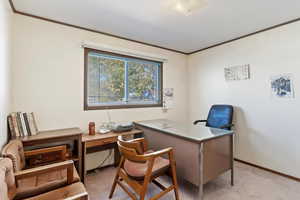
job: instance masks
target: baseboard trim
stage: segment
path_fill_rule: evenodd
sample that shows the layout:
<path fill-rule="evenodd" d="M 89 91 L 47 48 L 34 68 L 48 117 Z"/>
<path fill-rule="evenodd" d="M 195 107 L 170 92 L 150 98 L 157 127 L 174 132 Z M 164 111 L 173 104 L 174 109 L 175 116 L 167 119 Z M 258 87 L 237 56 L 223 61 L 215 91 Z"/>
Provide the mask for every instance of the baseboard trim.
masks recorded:
<path fill-rule="evenodd" d="M 259 166 L 255 164 L 250 163 L 236 158 L 234 160 L 241 163 L 254 167 L 270 172 L 274 174 L 282 176 L 286 178 L 294 180 L 298 182 L 300 182 L 300 178 L 288 175 L 277 171 L 273 170 L 263 167 Z"/>

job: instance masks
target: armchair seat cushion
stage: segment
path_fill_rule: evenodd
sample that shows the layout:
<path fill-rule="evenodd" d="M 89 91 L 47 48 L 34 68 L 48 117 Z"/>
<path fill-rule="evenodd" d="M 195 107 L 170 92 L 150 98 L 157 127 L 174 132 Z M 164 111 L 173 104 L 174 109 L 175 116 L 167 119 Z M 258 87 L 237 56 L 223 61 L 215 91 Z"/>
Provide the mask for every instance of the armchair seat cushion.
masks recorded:
<path fill-rule="evenodd" d="M 32 177 L 22 179 L 18 181 L 17 193 L 15 199 L 22 199 L 41 194 L 61 187 L 67 185 L 67 169 L 56 171 L 46 173 Z M 79 176 L 74 166 L 73 173 L 73 183 L 77 182 L 81 181 L 80 180 Z"/>
<path fill-rule="evenodd" d="M 128 176 L 129 176 L 134 179 L 139 180 L 143 180 L 146 174 L 148 166 L 148 162 L 143 163 L 139 163 L 128 160 L 127 159 L 124 163 L 124 168 Z M 152 176 L 155 176 L 166 171 L 169 168 L 170 164 L 169 160 L 162 157 L 157 157 L 154 162 L 154 165 L 152 171 Z M 152 151 L 148 151 L 147 153 L 154 152 Z"/>

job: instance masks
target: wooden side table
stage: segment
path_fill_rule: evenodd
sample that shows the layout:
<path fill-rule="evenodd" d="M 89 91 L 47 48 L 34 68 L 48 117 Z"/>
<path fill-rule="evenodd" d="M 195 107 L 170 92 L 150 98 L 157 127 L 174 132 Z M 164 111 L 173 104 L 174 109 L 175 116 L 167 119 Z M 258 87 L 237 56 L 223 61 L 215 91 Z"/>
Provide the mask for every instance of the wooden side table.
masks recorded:
<path fill-rule="evenodd" d="M 119 133 L 110 132 L 105 134 L 96 133 L 96 135 L 92 135 L 84 134 L 82 136 L 82 177 L 83 175 L 82 181 L 85 182 L 86 172 L 85 164 L 86 154 L 101 151 L 109 149 L 114 149 L 114 165 L 117 166 L 120 160 L 120 155 L 118 150 L 117 141 L 117 137 L 121 135 L 124 136 L 128 136 L 132 135 L 136 137 L 137 137 L 141 136 L 143 132 L 142 131 L 137 129 L 133 129 L 133 130 L 125 132 Z"/>
<path fill-rule="evenodd" d="M 62 129 L 46 131 L 41 131 L 37 133 L 37 135 L 21 137 L 16 137 L 16 139 L 18 139 L 22 141 L 24 148 L 29 147 L 31 148 L 40 145 L 49 145 L 54 144 L 58 142 L 74 142 L 74 149 L 75 153 L 73 153 L 71 157 L 67 158 L 68 159 L 73 160 L 79 174 L 79 175 L 83 181 L 82 170 L 82 132 L 80 128 L 69 128 L 65 129 Z"/>

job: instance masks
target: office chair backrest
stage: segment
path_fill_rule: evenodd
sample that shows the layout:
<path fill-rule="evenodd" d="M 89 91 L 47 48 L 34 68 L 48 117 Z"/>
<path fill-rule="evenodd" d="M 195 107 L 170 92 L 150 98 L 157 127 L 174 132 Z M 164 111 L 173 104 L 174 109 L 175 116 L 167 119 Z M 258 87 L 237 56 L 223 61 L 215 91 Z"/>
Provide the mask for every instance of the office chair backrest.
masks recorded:
<path fill-rule="evenodd" d="M 231 105 L 213 105 L 210 110 L 208 116 L 206 124 L 206 126 L 216 128 L 222 127 L 223 126 L 232 124 L 233 114 L 233 106 Z M 230 130 L 231 128 L 231 127 L 227 127 L 223 129 Z"/>

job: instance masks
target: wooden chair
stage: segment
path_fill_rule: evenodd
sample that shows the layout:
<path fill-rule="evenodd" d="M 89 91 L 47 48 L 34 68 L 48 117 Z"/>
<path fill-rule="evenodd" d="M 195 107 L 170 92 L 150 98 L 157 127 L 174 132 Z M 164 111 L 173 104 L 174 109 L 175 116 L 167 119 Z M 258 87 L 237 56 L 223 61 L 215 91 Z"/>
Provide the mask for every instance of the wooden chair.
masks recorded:
<path fill-rule="evenodd" d="M 117 184 L 130 196 L 132 200 L 137 200 L 136 196 L 131 192 L 128 189 L 123 183 L 124 180 L 138 195 L 140 200 L 144 200 L 147 190 L 148 185 L 152 182 L 159 187 L 163 191 L 151 198 L 150 200 L 156 200 L 158 199 L 170 191 L 174 190 L 176 200 L 179 200 L 178 190 L 178 186 L 176 174 L 176 169 L 174 157 L 172 148 L 168 148 L 155 152 L 151 151 L 147 151 L 147 144 L 144 138 L 135 139 L 130 141 L 124 141 L 120 135 L 118 138 L 118 144 L 119 150 L 122 156 L 109 196 L 109 198 L 112 198 L 114 192 Z M 155 179 L 163 175 L 170 175 L 172 179 L 172 185 L 167 188 L 160 183 Z M 168 159 L 160 157 L 165 154 L 168 155 Z"/>
<path fill-rule="evenodd" d="M 45 166 L 39 167 L 38 170 L 29 169 L 21 172 L 14 173 L 13 164 L 11 160 L 7 158 L 0 158 L 0 199 L 3 200 L 65 200 L 88 200 L 88 194 L 84 186 L 81 182 L 72 183 L 73 173 L 73 161 L 66 161 Z M 45 192 L 40 191 L 38 194 L 31 194 L 30 196 L 24 197 L 24 192 L 26 189 L 17 184 L 18 181 L 30 177 L 34 177 L 38 174 L 44 174 L 50 172 L 56 171 L 62 169 L 67 169 L 68 173 L 67 180 L 67 185 L 63 185 L 56 189 Z"/>
<path fill-rule="evenodd" d="M 8 158 L 12 161 L 13 165 L 13 171 L 16 177 L 16 184 L 19 189 L 16 195 L 16 199 L 21 199 L 26 198 L 57 189 L 63 186 L 73 183 L 80 182 L 79 176 L 73 163 L 66 165 L 69 161 L 60 162 L 53 164 L 31 168 L 27 166 L 25 160 L 26 156 L 30 156 L 45 152 L 45 151 L 60 151 L 60 148 L 48 148 L 40 150 L 36 150 L 25 152 L 21 140 L 12 140 L 6 145 L 5 145 L 2 151 L 2 156 Z M 65 151 L 63 147 L 62 156 Z"/>

